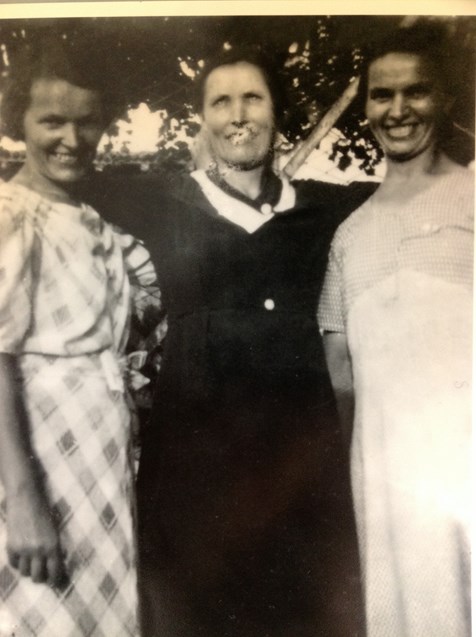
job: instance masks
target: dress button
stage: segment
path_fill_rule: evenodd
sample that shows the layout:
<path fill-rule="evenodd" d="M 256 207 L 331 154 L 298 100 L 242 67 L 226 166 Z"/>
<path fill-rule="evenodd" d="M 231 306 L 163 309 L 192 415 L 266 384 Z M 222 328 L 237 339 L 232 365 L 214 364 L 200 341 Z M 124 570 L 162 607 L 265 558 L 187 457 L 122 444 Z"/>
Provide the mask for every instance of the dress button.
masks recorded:
<path fill-rule="evenodd" d="M 264 301 L 264 307 L 268 310 L 270 311 L 274 309 L 275 308 L 275 304 L 274 300 L 269 298 Z"/>
<path fill-rule="evenodd" d="M 427 222 L 427 223 L 422 224 L 421 228 L 424 233 L 427 234 L 434 233 L 440 230 L 441 226 L 439 225 L 440 224 Z"/>
<path fill-rule="evenodd" d="M 269 203 L 265 203 L 261 205 L 260 209 L 261 213 L 266 215 L 272 213 L 273 210 L 271 205 Z"/>

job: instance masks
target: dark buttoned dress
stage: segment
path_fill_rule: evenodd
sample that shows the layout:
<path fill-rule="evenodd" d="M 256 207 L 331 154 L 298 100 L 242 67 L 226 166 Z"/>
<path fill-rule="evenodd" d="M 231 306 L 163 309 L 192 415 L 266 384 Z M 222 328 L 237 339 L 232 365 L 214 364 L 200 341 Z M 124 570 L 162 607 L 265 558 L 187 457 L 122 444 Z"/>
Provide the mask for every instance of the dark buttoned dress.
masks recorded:
<path fill-rule="evenodd" d="M 169 322 L 163 361 L 157 385 L 151 419 L 144 438 L 138 481 L 140 588 L 144 637 L 289 637 L 346 636 L 360 634 L 360 592 L 358 564 L 347 464 L 316 317 L 317 306 L 331 237 L 346 208 L 357 206 L 363 199 L 360 190 L 353 202 L 350 192 L 322 184 L 321 189 L 298 188 L 294 208 L 276 215 L 252 234 L 217 214 L 191 177 L 172 192 L 150 202 L 154 211 L 144 237 L 155 263 Z"/>

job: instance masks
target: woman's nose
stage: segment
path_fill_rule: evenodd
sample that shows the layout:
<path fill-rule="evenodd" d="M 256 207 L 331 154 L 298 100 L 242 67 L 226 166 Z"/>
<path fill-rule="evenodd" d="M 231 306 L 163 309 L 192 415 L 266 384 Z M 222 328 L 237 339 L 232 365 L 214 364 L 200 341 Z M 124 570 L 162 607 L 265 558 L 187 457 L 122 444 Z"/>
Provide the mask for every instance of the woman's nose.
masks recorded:
<path fill-rule="evenodd" d="M 73 123 L 69 123 L 64 125 L 63 132 L 63 143 L 70 148 L 76 148 L 79 144 L 79 137 L 77 127 Z"/>
<path fill-rule="evenodd" d="M 233 123 L 238 124 L 242 123 L 246 121 L 246 106 L 243 100 L 238 100 L 238 99 L 233 102 L 232 106 L 232 110 L 231 117 Z"/>
<path fill-rule="evenodd" d="M 396 118 L 400 118 L 406 114 L 408 107 L 407 101 L 404 95 L 398 94 L 393 97 L 391 102 L 390 107 L 389 115 Z"/>

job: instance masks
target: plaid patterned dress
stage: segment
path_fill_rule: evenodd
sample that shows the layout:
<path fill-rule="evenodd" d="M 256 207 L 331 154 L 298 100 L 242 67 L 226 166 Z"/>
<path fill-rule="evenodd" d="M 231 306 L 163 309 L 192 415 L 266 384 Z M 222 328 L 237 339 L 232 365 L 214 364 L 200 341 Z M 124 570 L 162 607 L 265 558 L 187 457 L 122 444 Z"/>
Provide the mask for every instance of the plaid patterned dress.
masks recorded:
<path fill-rule="evenodd" d="M 120 362 L 128 332 L 131 279 L 151 279 L 147 253 L 131 236 L 117 234 L 92 208 L 53 203 L 19 185 L 10 183 L 0 186 L 0 351 L 18 356 L 23 392 L 30 422 L 32 444 L 44 472 L 47 494 L 59 524 L 61 545 L 65 553 L 68 582 L 61 590 L 35 583 L 8 566 L 6 553 L 5 502 L 0 489 L 0 635 L 20 637 L 125 637 L 136 634 L 136 578 L 131 489 L 130 438 L 130 416 L 126 405 Z"/>

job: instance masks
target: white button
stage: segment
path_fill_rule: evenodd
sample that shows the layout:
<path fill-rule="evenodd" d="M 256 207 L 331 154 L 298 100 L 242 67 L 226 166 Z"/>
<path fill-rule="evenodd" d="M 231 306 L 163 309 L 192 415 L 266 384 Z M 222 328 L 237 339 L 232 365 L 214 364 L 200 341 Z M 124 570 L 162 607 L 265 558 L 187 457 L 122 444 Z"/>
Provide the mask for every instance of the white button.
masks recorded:
<path fill-rule="evenodd" d="M 427 222 L 429 223 L 424 223 L 421 227 L 422 231 L 426 234 L 437 232 L 440 228 L 441 227 L 437 224 Z"/>
<path fill-rule="evenodd" d="M 268 203 L 263 203 L 260 209 L 262 214 L 266 214 L 265 215 L 272 213 L 273 209 L 271 205 Z"/>
<path fill-rule="evenodd" d="M 268 310 L 270 311 L 274 309 L 275 307 L 275 303 L 273 299 L 266 299 L 264 302 L 264 307 Z"/>

